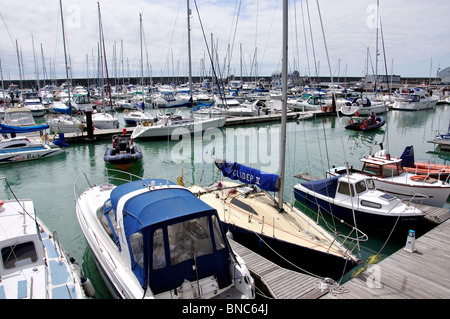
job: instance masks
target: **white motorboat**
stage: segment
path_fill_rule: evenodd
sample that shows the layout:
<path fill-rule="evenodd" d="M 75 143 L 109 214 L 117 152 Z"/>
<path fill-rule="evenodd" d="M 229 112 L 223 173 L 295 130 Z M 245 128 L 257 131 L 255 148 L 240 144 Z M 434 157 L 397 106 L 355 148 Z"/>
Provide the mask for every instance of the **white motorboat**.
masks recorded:
<path fill-rule="evenodd" d="M 255 298 L 254 281 L 242 259 L 231 250 L 226 236 L 220 226 L 216 210 L 204 203 L 187 189 L 164 180 L 147 179 L 130 182 L 117 186 L 108 183 L 91 186 L 85 191 L 79 187 L 85 177 L 87 185 L 93 185 L 86 176 L 80 175 L 75 182 L 76 212 L 80 226 L 102 272 L 108 289 L 113 296 L 126 299 L 206 299 L 210 298 L 243 299 Z"/>
<path fill-rule="evenodd" d="M 32 113 L 33 117 L 41 117 L 45 115 L 46 111 L 46 109 L 42 103 L 41 99 L 38 95 L 38 92 L 26 92 L 23 97 L 23 106 L 26 108 L 30 109 L 31 113 Z"/>
<path fill-rule="evenodd" d="M 371 177 L 375 182 L 376 188 L 382 191 L 390 194 L 402 200 L 406 200 L 415 203 L 439 207 L 443 207 L 450 194 L 450 184 L 444 181 L 423 175 L 418 175 L 404 170 L 401 158 L 391 156 L 385 149 L 361 159 L 363 166 L 360 170 L 352 169 L 352 172 L 359 172 Z M 342 167 L 336 167 L 329 170 L 329 174 L 332 176 L 340 175 L 346 173 L 346 169 Z"/>
<path fill-rule="evenodd" d="M 390 106 L 394 110 L 403 110 L 416 111 L 418 110 L 435 108 L 437 104 L 438 98 L 437 96 L 431 96 L 428 91 L 427 91 L 422 88 L 415 88 L 413 89 L 402 89 L 401 91 L 397 92 L 394 98 L 394 103 Z"/>
<path fill-rule="evenodd" d="M 19 136 L 17 137 L 13 137 L 0 140 L 0 164 L 4 164 L 25 161 L 44 158 L 56 155 L 64 152 L 64 149 L 56 146 L 50 145 L 42 141 L 38 140 L 32 142 L 30 139 L 25 136 Z M 0 129 L 3 132 L 4 127 L 2 126 Z"/>
<path fill-rule="evenodd" d="M 76 133 L 81 134 L 86 126 L 79 117 L 66 114 L 59 114 L 55 116 L 47 119 L 47 123 L 49 126 L 51 131 L 57 133 Z"/>
<path fill-rule="evenodd" d="M 386 102 L 376 101 L 372 101 L 367 97 L 365 98 L 361 98 L 339 99 L 337 100 L 336 105 L 342 114 L 348 116 L 352 116 L 358 113 L 358 116 L 367 116 L 372 113 L 379 114 L 387 113 L 388 107 Z"/>
<path fill-rule="evenodd" d="M 318 180 L 310 181 L 299 183 L 294 186 L 294 193 L 296 200 L 339 219 L 347 221 L 352 225 L 356 222 L 357 226 L 365 225 L 362 227 L 390 229 L 393 225 L 406 226 L 413 225 L 419 220 L 423 218 L 424 214 L 421 210 L 403 203 L 400 199 L 376 189 L 374 180 L 368 176 L 358 173 L 351 173 Z"/>
<path fill-rule="evenodd" d="M 0 216 L 1 220 L 0 241 L 0 247 L 2 254 L 2 260 L 0 264 L 0 299 L 83 299 L 87 296 L 93 297 L 94 291 L 89 281 L 84 277 L 78 264 L 61 246 L 56 232 L 51 233 L 48 229 L 36 215 L 35 208 L 32 199 L 19 199 L 15 200 L 0 200 Z"/>
<path fill-rule="evenodd" d="M 118 117 L 112 114 L 105 112 L 95 112 L 93 113 L 92 114 L 92 122 L 94 127 L 100 129 L 115 129 L 119 128 L 119 122 Z"/>
<path fill-rule="evenodd" d="M 135 126 L 139 124 L 140 123 L 153 121 L 156 117 L 149 113 L 139 109 L 135 110 L 130 110 L 132 111 L 126 110 L 123 113 L 123 117 L 124 121 L 127 126 Z"/>
<path fill-rule="evenodd" d="M 146 122 L 137 125 L 132 134 L 132 139 L 145 138 L 163 138 L 172 136 L 174 134 L 180 135 L 187 134 L 192 134 L 214 128 L 223 128 L 227 117 L 209 118 L 211 117 L 190 117 L 184 118 L 180 115 L 176 114 L 162 117 L 155 122 L 154 121 Z"/>
<path fill-rule="evenodd" d="M 4 122 L 6 125 L 19 127 L 23 127 L 36 126 L 33 116 L 30 109 L 29 108 L 19 107 L 15 107 L 13 108 L 9 108 L 5 110 L 4 118 Z"/>

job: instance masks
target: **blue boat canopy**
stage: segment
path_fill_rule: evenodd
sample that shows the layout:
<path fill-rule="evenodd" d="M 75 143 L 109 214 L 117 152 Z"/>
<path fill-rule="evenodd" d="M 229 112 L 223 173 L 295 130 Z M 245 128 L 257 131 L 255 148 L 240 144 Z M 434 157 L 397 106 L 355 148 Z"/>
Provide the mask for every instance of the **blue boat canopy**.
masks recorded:
<path fill-rule="evenodd" d="M 49 125 L 40 125 L 24 127 L 13 126 L 2 124 L 0 124 L 0 133 L 6 134 L 15 133 L 26 133 L 40 131 L 44 130 L 49 128 Z"/>
<path fill-rule="evenodd" d="M 337 176 L 325 179 L 310 181 L 303 183 L 302 182 L 302 186 L 322 195 L 334 198 L 336 193 L 337 187 L 337 183 L 338 179 L 343 175 L 338 175 L 340 176 Z"/>
<path fill-rule="evenodd" d="M 271 191 L 275 192 L 278 191 L 279 181 L 279 175 L 267 173 L 253 168 L 242 165 L 236 162 L 230 162 L 224 161 L 220 168 L 224 177 L 227 177 L 234 180 L 238 180 L 245 183 L 250 184 L 256 185 L 262 189 L 267 191 Z"/>
<path fill-rule="evenodd" d="M 159 179 L 153 180 L 149 179 L 123 184 L 112 190 L 109 201 L 116 214 L 119 201 L 125 196 L 129 196 L 123 206 L 124 229 L 128 247 L 130 246 L 131 268 L 144 289 L 149 286 L 154 294 L 169 291 L 181 286 L 185 280 L 193 282 L 200 278 L 213 277 L 217 278 L 220 289 L 231 284 L 231 279 L 228 267 L 230 254 L 225 235 L 220 225 L 217 211 L 199 199 L 188 190 L 165 180 Z M 156 186 L 169 184 L 169 187 L 151 187 L 153 181 Z M 106 202 L 104 207 L 110 206 Z M 136 192 L 134 196 L 129 193 Z M 118 242 L 118 236 L 114 236 Z"/>

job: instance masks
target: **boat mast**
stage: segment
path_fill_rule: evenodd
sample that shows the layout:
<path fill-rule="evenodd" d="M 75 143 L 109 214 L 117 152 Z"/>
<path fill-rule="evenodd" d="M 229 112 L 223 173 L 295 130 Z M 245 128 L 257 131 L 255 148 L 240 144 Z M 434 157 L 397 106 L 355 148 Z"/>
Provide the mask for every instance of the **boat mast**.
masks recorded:
<path fill-rule="evenodd" d="M 286 137 L 287 108 L 287 82 L 288 60 L 287 62 L 288 54 L 288 40 L 287 42 L 288 34 L 288 0 L 283 0 L 283 29 L 282 62 L 282 110 L 281 133 L 281 139 L 280 162 L 280 177 L 279 196 L 278 207 L 281 212 L 283 210 L 284 194 L 285 163 Z"/>
<path fill-rule="evenodd" d="M 191 41 L 190 33 L 191 31 L 190 22 L 191 10 L 190 12 L 189 1 L 191 0 L 187 0 L 187 17 L 188 37 L 188 54 L 189 74 L 189 83 L 190 97 L 191 111 L 192 113 L 193 103 L 193 92 L 192 75 L 191 56 L 191 45 L 190 41 Z"/>
<path fill-rule="evenodd" d="M 70 88 L 69 75 L 68 71 L 69 69 L 67 60 L 66 45 L 65 35 L 64 22 L 62 4 L 62 0 L 60 0 L 60 8 L 61 16 L 62 34 L 63 38 L 64 54 L 65 62 L 66 78 L 68 85 L 68 93 L 69 109 L 70 114 L 71 112 L 71 105 Z"/>

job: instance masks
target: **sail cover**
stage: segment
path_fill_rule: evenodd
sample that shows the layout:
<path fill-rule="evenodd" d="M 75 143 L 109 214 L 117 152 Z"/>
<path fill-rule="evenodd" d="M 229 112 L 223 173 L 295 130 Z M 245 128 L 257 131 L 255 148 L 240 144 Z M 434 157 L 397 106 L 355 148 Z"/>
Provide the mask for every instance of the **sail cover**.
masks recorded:
<path fill-rule="evenodd" d="M 278 191 L 279 181 L 279 175 L 267 173 L 253 168 L 242 165 L 236 162 L 227 162 L 225 161 L 220 168 L 222 172 L 223 176 L 249 184 L 253 184 L 256 185 L 262 189 L 267 191 L 271 191 L 275 192 Z"/>
<path fill-rule="evenodd" d="M 414 149 L 412 145 L 406 147 L 403 153 L 400 157 L 402 160 L 403 167 L 414 167 L 415 160 L 414 157 Z"/>

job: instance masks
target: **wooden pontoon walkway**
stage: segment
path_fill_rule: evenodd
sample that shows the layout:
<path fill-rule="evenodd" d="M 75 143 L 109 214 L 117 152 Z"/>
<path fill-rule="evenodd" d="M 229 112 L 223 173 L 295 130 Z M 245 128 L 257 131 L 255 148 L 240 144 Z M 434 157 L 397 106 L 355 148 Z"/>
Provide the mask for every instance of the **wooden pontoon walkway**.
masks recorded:
<path fill-rule="evenodd" d="M 415 251 L 411 252 L 403 248 L 365 271 L 357 277 L 342 285 L 342 293 L 334 294 L 329 293 L 321 298 L 326 299 L 423 299 L 450 299 L 450 221 L 447 221 L 415 240 Z"/>
<path fill-rule="evenodd" d="M 325 289 L 320 289 L 319 279 L 315 277 L 286 269 L 275 264 L 231 239 L 228 239 L 232 248 L 238 255 L 242 257 L 253 276 L 264 285 L 274 299 L 316 299 L 327 293 Z"/>
<path fill-rule="evenodd" d="M 445 139 L 435 138 L 435 139 L 427 141 L 428 143 L 432 143 L 438 146 L 440 146 L 440 150 L 445 151 L 450 151 L 450 141 L 449 139 Z"/>

